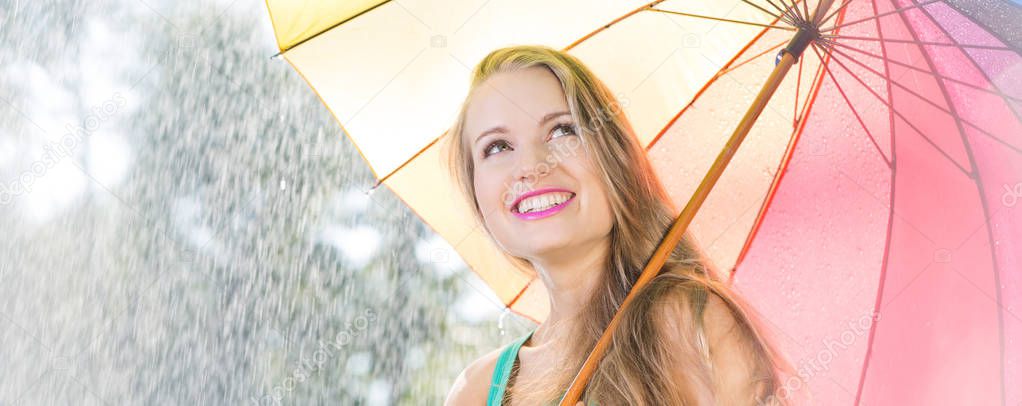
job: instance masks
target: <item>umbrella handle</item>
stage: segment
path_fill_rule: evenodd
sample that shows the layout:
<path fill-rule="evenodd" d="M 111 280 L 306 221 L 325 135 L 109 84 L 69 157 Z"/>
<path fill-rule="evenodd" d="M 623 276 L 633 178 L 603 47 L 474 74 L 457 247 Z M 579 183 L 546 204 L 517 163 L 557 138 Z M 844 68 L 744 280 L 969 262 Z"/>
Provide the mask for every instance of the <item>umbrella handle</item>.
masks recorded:
<path fill-rule="evenodd" d="M 725 146 L 718 156 L 692 197 L 679 215 L 658 247 L 606 328 L 559 403 L 559 406 L 574 406 L 580 399 L 585 387 L 611 342 L 612 333 L 620 322 L 621 315 L 631 304 L 636 294 L 658 274 L 670 252 L 676 247 L 699 209 L 720 177 L 738 148 L 798 57 L 810 42 L 800 40 L 802 49 L 794 49 L 789 45 L 788 52 L 784 52 L 752 104 L 740 122 Z M 825 14 L 832 4 L 833 0 L 822 0 L 814 13 L 813 20 Z"/>

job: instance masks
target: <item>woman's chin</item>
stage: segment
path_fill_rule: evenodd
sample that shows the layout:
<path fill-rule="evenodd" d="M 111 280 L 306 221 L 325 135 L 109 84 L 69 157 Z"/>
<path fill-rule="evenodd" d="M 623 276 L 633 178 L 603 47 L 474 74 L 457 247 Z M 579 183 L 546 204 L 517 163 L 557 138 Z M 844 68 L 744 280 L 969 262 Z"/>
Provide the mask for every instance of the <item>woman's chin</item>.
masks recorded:
<path fill-rule="evenodd" d="M 554 235 L 546 235 L 544 236 L 538 236 L 537 239 L 529 241 L 529 246 L 522 248 L 522 251 L 527 253 L 524 257 L 540 259 L 554 257 L 558 257 L 562 256 L 566 253 L 578 253 L 578 245 L 573 242 L 570 238 L 558 238 Z"/>

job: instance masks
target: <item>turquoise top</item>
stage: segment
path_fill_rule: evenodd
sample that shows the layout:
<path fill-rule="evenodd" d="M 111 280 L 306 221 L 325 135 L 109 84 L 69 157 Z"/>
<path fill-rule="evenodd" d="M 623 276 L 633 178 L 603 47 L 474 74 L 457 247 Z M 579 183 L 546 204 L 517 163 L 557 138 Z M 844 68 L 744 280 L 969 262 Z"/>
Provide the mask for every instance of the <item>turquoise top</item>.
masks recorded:
<path fill-rule="evenodd" d="M 504 397 L 509 377 L 520 348 L 531 336 L 536 331 L 535 330 L 511 343 L 504 349 L 497 360 L 491 382 L 490 390 L 487 401 L 487 406 L 500 406 Z"/>
<path fill-rule="evenodd" d="M 509 344 L 505 348 L 500 355 L 496 363 L 487 400 L 486 406 L 501 406 L 505 394 L 508 381 L 510 377 L 512 368 L 517 358 L 520 347 L 531 337 L 535 330 Z M 565 395 L 564 391 L 561 396 Z"/>

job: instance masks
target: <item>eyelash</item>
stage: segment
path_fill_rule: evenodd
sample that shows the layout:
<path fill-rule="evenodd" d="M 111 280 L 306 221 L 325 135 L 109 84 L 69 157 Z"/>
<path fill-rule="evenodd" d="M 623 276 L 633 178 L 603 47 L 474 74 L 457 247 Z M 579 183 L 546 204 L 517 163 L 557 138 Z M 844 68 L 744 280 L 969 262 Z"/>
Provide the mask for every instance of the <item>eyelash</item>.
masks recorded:
<path fill-rule="evenodd" d="M 552 130 L 552 132 L 562 128 L 568 129 L 571 133 L 568 135 L 577 135 L 577 131 L 574 125 L 567 123 L 560 123 L 555 126 Z M 489 143 L 482 151 L 483 157 L 484 159 L 494 154 L 488 154 L 488 152 L 492 147 L 501 143 L 508 144 L 502 139 Z"/>

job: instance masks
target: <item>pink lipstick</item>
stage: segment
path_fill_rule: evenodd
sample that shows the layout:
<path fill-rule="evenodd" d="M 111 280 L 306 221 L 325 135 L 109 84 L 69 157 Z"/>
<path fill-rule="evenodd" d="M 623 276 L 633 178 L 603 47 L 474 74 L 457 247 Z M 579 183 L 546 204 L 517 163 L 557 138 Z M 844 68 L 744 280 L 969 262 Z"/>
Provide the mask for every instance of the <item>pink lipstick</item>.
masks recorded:
<path fill-rule="evenodd" d="M 528 192 L 518 197 L 511 207 L 511 212 L 517 217 L 524 220 L 533 220 L 551 216 L 564 209 L 574 198 L 576 194 L 568 190 L 560 188 L 545 188 Z M 562 192 L 569 193 L 572 195 L 563 202 L 546 209 L 540 211 L 536 211 L 525 213 L 518 213 L 518 207 L 520 202 L 529 197 L 548 193 L 552 192 Z"/>

